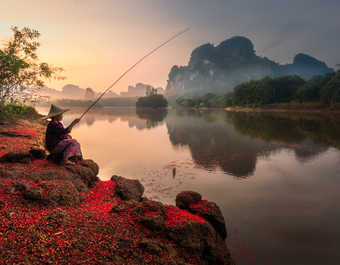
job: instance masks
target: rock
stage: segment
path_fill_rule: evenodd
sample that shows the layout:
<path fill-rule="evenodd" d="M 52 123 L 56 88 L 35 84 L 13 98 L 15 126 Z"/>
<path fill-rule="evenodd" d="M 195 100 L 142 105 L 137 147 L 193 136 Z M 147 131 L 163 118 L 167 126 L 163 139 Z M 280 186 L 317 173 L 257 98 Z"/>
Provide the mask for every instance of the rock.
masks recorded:
<path fill-rule="evenodd" d="M 80 176 L 71 172 L 56 167 L 57 168 L 51 168 L 41 169 L 38 171 L 34 172 L 29 175 L 29 179 L 38 182 L 42 180 L 45 181 L 69 181 L 73 183 L 73 184 L 79 192 L 86 192 L 88 191 L 88 187 L 82 180 Z"/>
<path fill-rule="evenodd" d="M 192 191 L 184 191 L 177 194 L 176 199 L 176 206 L 182 209 L 188 209 L 188 207 L 190 204 L 199 202 L 202 198 L 200 194 L 196 192 Z"/>
<path fill-rule="evenodd" d="M 15 132 L 0 132 L 0 136 L 1 135 L 8 137 L 16 137 L 14 138 L 21 137 L 30 139 L 34 138 L 30 135 L 25 135 L 19 134 Z"/>
<path fill-rule="evenodd" d="M 154 241 L 150 239 L 143 239 L 142 241 L 138 243 L 138 246 L 143 249 L 145 250 L 151 254 L 159 256 L 161 256 L 162 252 L 162 250 L 163 244 L 158 241 Z"/>
<path fill-rule="evenodd" d="M 0 163 L 23 163 L 27 164 L 31 162 L 32 157 L 30 153 L 23 153 L 25 152 L 19 153 L 10 152 L 0 157 Z"/>
<path fill-rule="evenodd" d="M 69 225 L 72 221 L 72 219 L 70 215 L 67 211 L 60 208 L 56 208 L 44 216 L 42 218 L 43 222 L 49 227 L 50 231 L 55 231 L 60 227 L 67 225 Z"/>
<path fill-rule="evenodd" d="M 130 205 L 134 205 L 133 210 L 132 208 L 130 212 L 131 216 L 144 226 L 153 231 L 161 232 L 164 230 L 165 224 L 165 206 L 159 202 L 152 201 L 147 199 L 143 198 L 143 201 L 139 202 L 133 201 L 134 200 L 128 201 Z"/>
<path fill-rule="evenodd" d="M 144 200 L 136 204 L 135 202 L 135 208 L 132 212 L 133 215 L 143 215 L 143 216 L 148 213 L 151 213 L 163 215 L 165 214 L 165 207 L 162 203 L 155 201 L 150 200 L 145 198 L 142 199 Z"/>
<path fill-rule="evenodd" d="M 46 157 L 46 153 L 43 149 L 31 148 L 29 152 L 32 157 L 36 159 L 45 159 Z"/>
<path fill-rule="evenodd" d="M 130 200 L 141 201 L 143 193 L 144 193 L 144 189 L 143 185 L 139 182 L 139 180 L 128 179 L 118 176 L 115 175 L 110 179 L 116 183 L 116 191 L 119 196 L 124 200 Z"/>
<path fill-rule="evenodd" d="M 178 225 L 170 227 L 167 231 L 167 235 L 169 239 L 170 239 L 180 246 L 201 254 L 201 260 L 207 260 L 209 264 L 225 264 L 225 260 L 229 260 L 230 255 L 227 255 L 226 247 L 224 242 L 221 238 L 217 236 L 216 231 L 212 228 L 210 224 L 206 223 L 193 222 L 185 225 Z"/>
<path fill-rule="evenodd" d="M 180 210 L 170 205 L 167 210 L 166 227 L 166 231 L 167 237 L 180 246 L 191 250 L 197 253 L 200 253 L 201 260 L 204 260 L 208 263 L 201 263 L 204 264 L 226 264 L 230 259 L 230 255 L 227 249 L 224 241 L 221 237 L 217 236 L 217 233 L 211 225 L 203 219 L 194 215 L 190 216 L 191 215 L 184 210 Z"/>
<path fill-rule="evenodd" d="M 157 214 L 155 214 L 151 216 L 141 216 L 138 221 L 140 223 L 144 226 L 152 231 L 154 231 L 161 232 L 165 230 L 165 220 L 164 216 Z"/>
<path fill-rule="evenodd" d="M 36 185 L 22 181 L 16 181 L 13 185 L 15 189 L 21 193 L 26 200 L 39 202 L 45 205 L 60 206 L 74 206 L 80 204 L 79 193 L 75 187 L 71 182 L 67 181 L 58 182 L 56 181 L 50 181 L 42 182 Z"/>
<path fill-rule="evenodd" d="M 179 193 L 176 197 L 176 206 L 182 209 L 185 209 L 194 214 L 200 216 L 208 221 L 222 238 L 222 239 L 226 239 L 227 235 L 226 227 L 224 218 L 220 209 L 216 203 L 207 201 L 205 200 L 201 200 L 201 196 L 199 193 L 190 191 L 186 191 Z"/>
<path fill-rule="evenodd" d="M 136 207 L 136 202 L 134 201 L 121 201 L 113 207 L 110 212 L 113 213 L 123 213 L 131 210 L 131 209 Z"/>
<path fill-rule="evenodd" d="M 99 169 L 98 165 L 93 161 L 91 160 L 83 160 L 78 163 L 74 165 L 67 165 L 66 168 L 73 173 L 78 175 L 81 179 L 87 186 L 91 188 L 95 186 L 95 185 L 97 181 L 98 183 L 99 179 L 97 176 Z"/>
<path fill-rule="evenodd" d="M 5 167 L 0 167 L 0 177 L 3 178 L 14 178 L 19 175 L 22 174 L 22 171 L 17 172 L 17 170 L 13 169 L 10 170 Z"/>
<path fill-rule="evenodd" d="M 226 239 L 227 235 L 226 227 L 224 218 L 220 209 L 216 203 L 207 201 L 206 200 L 202 200 L 202 201 L 196 203 L 190 204 L 188 210 L 192 213 L 200 216 L 207 220 L 215 229 L 217 232 L 222 238 L 222 239 Z"/>
<path fill-rule="evenodd" d="M 198 254 L 202 262 L 201 264 L 229 264 L 231 258 L 224 241 L 217 233 L 210 223 L 203 219 L 184 210 L 179 209 L 173 206 L 166 206 L 150 201 L 145 202 L 140 202 L 136 208 L 131 211 L 131 214 L 137 214 L 137 222 L 138 222 L 147 228 L 152 231 L 153 237 L 162 237 L 175 243 L 175 245 L 185 248 L 189 251 Z M 163 249 L 161 245 L 154 245 L 149 239 L 145 242 L 140 243 L 142 247 L 149 248 L 150 251 L 157 255 L 163 251 L 167 252 L 171 250 L 167 249 Z M 175 252 L 177 252 L 172 248 L 172 255 Z"/>

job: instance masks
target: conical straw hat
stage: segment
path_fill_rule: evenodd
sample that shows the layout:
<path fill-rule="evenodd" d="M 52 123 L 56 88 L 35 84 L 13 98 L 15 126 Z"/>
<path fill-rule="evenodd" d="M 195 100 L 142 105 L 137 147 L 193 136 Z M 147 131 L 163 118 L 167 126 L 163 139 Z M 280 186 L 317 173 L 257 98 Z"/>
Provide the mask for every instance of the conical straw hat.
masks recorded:
<path fill-rule="evenodd" d="M 67 111 L 69 111 L 69 109 L 63 109 L 58 107 L 53 104 L 51 104 L 50 110 L 48 115 L 43 118 L 46 119 L 54 117 L 59 115 Z"/>

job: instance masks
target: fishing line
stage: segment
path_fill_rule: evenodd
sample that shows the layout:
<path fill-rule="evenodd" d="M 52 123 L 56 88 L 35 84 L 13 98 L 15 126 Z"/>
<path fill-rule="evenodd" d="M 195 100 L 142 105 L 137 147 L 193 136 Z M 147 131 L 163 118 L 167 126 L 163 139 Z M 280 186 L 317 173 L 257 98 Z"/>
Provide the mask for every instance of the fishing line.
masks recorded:
<path fill-rule="evenodd" d="M 82 119 L 85 115 L 88 111 L 89 112 L 92 107 L 97 104 L 98 101 L 114 86 L 128 73 L 145 59 L 167 44 L 181 35 L 185 33 L 191 29 L 189 28 L 187 28 L 179 32 L 160 45 L 155 48 L 145 55 L 129 68 L 116 80 L 93 102 L 85 111 L 80 117 L 79 119 Z"/>

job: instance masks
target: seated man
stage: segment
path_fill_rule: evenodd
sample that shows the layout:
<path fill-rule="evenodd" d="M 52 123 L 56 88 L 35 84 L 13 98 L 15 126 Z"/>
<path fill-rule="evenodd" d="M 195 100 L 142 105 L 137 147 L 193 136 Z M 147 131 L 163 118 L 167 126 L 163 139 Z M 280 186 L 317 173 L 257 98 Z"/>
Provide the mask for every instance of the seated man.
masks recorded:
<path fill-rule="evenodd" d="M 52 104 L 48 115 L 44 118 L 52 118 L 47 127 L 45 142 L 46 149 L 50 152 L 52 156 L 57 157 L 60 159 L 61 164 L 72 164 L 73 162 L 83 160 L 82 155 L 79 143 L 69 135 L 72 129 L 81 119 L 75 119 L 66 129 L 61 122 L 63 118 L 63 113 L 69 110 L 67 109 L 62 109 Z"/>

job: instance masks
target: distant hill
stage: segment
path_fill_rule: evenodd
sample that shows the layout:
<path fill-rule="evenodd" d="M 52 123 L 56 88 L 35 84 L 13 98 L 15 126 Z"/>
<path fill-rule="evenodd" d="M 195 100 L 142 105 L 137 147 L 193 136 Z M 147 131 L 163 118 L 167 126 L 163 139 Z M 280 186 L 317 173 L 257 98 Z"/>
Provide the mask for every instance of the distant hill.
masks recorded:
<path fill-rule="evenodd" d="M 141 83 L 137 83 L 136 86 L 128 86 L 128 91 L 126 92 L 121 92 L 120 95 L 122 97 L 142 97 L 146 95 L 146 91 L 149 90 L 154 89 L 154 88 L 153 86 L 147 84 Z M 156 89 L 158 94 L 162 94 L 164 93 L 164 89 L 161 87 L 157 88 L 155 88 Z"/>
<path fill-rule="evenodd" d="M 296 55 L 292 64 L 281 65 L 265 57 L 257 56 L 252 42 L 246 37 L 237 36 L 230 39 L 225 40 L 217 46 L 210 44 L 205 44 L 193 50 L 191 57 L 187 66 L 173 66 L 169 74 L 166 91 L 166 95 L 171 98 L 172 97 L 184 96 L 188 97 L 193 96 L 198 96 L 209 93 L 223 94 L 232 90 L 237 85 L 243 82 L 260 79 L 266 76 L 275 77 L 286 75 L 298 75 L 305 79 L 309 79 L 315 75 L 333 72 L 333 69 L 329 68 L 326 64 L 308 55 L 300 53 Z"/>
<path fill-rule="evenodd" d="M 80 99 L 84 99 L 86 91 L 85 89 L 79 87 L 79 86 L 71 84 L 67 84 L 62 88 L 62 92 L 67 98 Z"/>
<path fill-rule="evenodd" d="M 90 88 L 80 88 L 79 86 L 71 84 L 66 84 L 62 89 L 62 91 L 46 87 L 43 87 L 38 90 L 40 96 L 42 96 L 47 99 L 52 100 L 66 99 L 81 100 L 91 100 L 99 96 L 99 93 L 97 93 Z M 119 97 L 117 96 L 119 95 L 114 92 L 110 91 L 104 95 L 104 98 L 108 98 Z"/>

